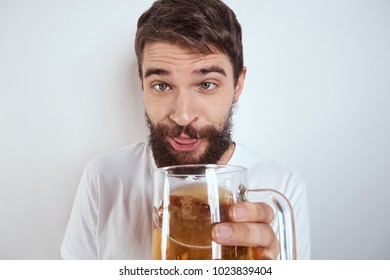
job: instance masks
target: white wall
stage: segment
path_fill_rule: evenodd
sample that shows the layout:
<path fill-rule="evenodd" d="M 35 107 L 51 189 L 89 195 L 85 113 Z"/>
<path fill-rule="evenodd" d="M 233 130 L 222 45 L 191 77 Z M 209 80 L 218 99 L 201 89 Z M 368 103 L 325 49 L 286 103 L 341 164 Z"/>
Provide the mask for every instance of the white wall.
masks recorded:
<path fill-rule="evenodd" d="M 388 178 L 390 163 L 390 113 L 388 109 L 390 102 L 390 2 L 385 0 L 270 1 L 231 0 L 226 2 L 235 10 L 244 30 L 245 63 L 248 67 L 247 83 L 235 119 L 235 138 L 299 171 L 307 179 L 312 219 L 312 256 L 316 259 L 390 259 L 390 184 Z M 142 98 L 136 74 L 133 40 L 136 19 L 153 1 L 100 1 L 0 0 L 0 259 L 60 259 L 59 248 L 83 166 L 93 156 L 145 138 Z"/>

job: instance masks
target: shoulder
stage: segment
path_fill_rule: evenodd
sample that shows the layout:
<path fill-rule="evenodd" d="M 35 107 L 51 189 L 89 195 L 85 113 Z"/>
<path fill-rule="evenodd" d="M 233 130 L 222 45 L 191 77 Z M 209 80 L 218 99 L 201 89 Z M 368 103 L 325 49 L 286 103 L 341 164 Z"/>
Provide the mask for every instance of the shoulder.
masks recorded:
<path fill-rule="evenodd" d="M 236 149 L 231 160 L 232 164 L 242 165 L 250 170 L 253 169 L 264 170 L 265 168 L 268 172 L 277 173 L 297 173 L 297 171 L 273 159 L 240 143 L 236 143 Z"/>
<path fill-rule="evenodd" d="M 244 166 L 248 169 L 248 175 L 250 183 L 256 184 L 261 187 L 278 186 L 282 191 L 287 185 L 294 184 L 299 184 L 303 183 L 302 176 L 294 169 L 271 158 L 242 144 L 237 143 L 235 153 L 232 158 L 232 164 Z"/>
<path fill-rule="evenodd" d="M 100 174 L 119 173 L 129 171 L 129 169 L 133 169 L 137 166 L 141 165 L 145 166 L 148 161 L 150 161 L 148 148 L 145 142 L 138 142 L 97 156 L 88 162 L 85 167 L 85 172 L 88 174 Z"/>

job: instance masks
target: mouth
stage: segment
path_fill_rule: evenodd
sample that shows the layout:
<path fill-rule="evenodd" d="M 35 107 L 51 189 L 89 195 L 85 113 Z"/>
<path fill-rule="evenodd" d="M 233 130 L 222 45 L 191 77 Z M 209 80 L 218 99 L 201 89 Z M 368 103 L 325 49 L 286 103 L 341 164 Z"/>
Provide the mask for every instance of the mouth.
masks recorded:
<path fill-rule="evenodd" d="M 181 151 L 188 152 L 196 150 L 201 144 L 202 142 L 202 138 L 192 138 L 184 134 L 179 135 L 181 136 L 169 137 L 169 141 L 172 147 L 177 151 Z"/>

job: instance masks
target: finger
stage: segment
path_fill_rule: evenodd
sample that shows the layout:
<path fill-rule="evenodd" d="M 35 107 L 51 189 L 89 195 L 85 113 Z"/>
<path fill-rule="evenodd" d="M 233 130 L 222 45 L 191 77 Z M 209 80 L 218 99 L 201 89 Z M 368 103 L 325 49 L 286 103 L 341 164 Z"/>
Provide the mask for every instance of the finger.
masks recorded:
<path fill-rule="evenodd" d="M 276 239 L 271 245 L 271 246 L 267 248 L 261 247 L 251 247 L 252 253 L 252 258 L 258 260 L 276 260 L 279 254 L 280 250 L 279 244 Z"/>
<path fill-rule="evenodd" d="M 264 203 L 255 203 L 243 202 L 231 206 L 229 210 L 229 215 L 232 221 L 239 222 L 258 222 L 270 224 L 273 220 L 274 216 L 274 212 L 272 208 L 268 204 Z"/>
<path fill-rule="evenodd" d="M 263 260 L 270 259 L 276 259 L 280 250 L 278 241 L 271 227 L 267 224 L 249 223 L 222 223 L 214 226 L 212 233 L 213 240 L 221 245 L 230 246 L 244 246 L 251 247 L 253 259 L 259 259 Z"/>
<path fill-rule="evenodd" d="M 241 246 L 258 247 L 258 246 L 267 248 L 272 246 L 276 239 L 275 234 L 271 227 L 267 224 L 261 223 L 221 223 L 214 226 L 212 232 L 212 237 L 214 241 L 222 245 L 231 246 Z"/>

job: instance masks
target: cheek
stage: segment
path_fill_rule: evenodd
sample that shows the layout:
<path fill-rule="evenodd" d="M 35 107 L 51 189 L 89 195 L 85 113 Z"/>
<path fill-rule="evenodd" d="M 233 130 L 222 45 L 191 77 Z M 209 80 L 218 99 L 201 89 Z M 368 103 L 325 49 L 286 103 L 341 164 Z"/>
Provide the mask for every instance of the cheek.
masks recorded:
<path fill-rule="evenodd" d="M 157 124 L 163 121 L 169 115 L 168 111 L 167 107 L 168 108 L 167 104 L 164 104 L 164 102 L 155 98 L 148 97 L 148 96 L 144 94 L 144 103 L 145 109 L 151 121 L 155 124 Z"/>
<path fill-rule="evenodd" d="M 224 121 L 229 114 L 231 107 L 233 103 L 233 99 L 232 95 L 228 95 L 230 96 L 224 97 L 220 96 L 211 102 L 209 102 L 205 105 L 203 106 L 205 114 L 206 115 L 208 120 L 214 123 L 220 123 Z"/>
<path fill-rule="evenodd" d="M 157 111 L 155 107 L 156 107 L 155 103 L 149 98 L 148 97 L 148 96 L 144 94 L 144 105 L 146 112 L 151 120 L 154 122 L 155 117 Z"/>

